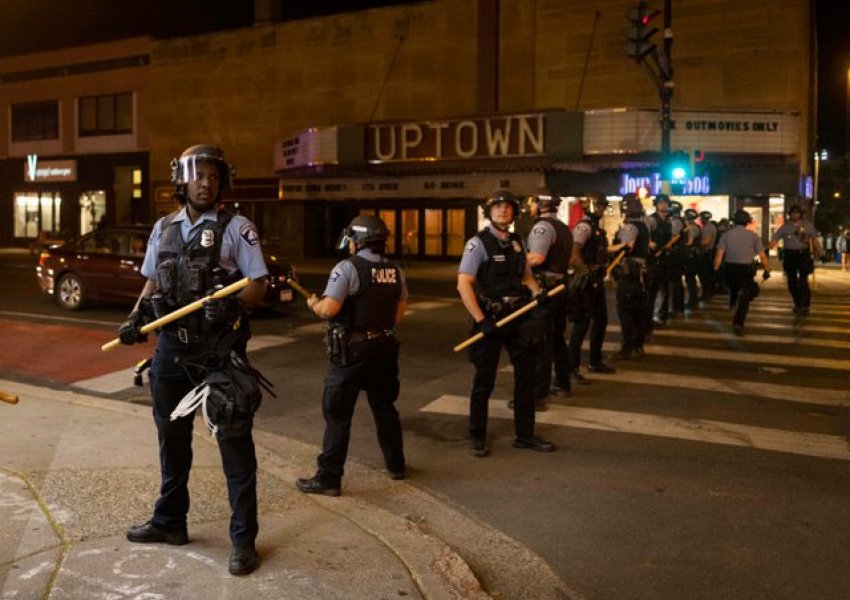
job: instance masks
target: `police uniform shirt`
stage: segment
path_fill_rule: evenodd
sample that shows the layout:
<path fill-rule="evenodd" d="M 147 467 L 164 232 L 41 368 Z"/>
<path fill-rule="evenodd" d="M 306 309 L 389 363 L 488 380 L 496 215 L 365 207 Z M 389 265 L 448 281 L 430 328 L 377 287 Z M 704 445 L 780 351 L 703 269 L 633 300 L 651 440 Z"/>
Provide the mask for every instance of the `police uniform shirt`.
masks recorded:
<path fill-rule="evenodd" d="M 638 229 L 633 223 L 627 222 L 623 224 L 623 225 L 618 234 L 618 238 L 620 242 L 625 244 L 629 243 L 633 243 L 637 240 L 639 233 Z"/>
<path fill-rule="evenodd" d="M 458 269 L 458 273 L 472 276 L 473 278 L 477 277 L 480 266 L 489 259 L 482 240 L 476 235 L 468 240 Z M 525 251 L 521 242 L 515 240 L 513 251 L 521 253 Z M 501 233 L 490 225 L 485 228 L 491 232 L 497 239 L 501 239 Z M 526 261 L 526 270 L 528 271 L 528 265 Z"/>
<path fill-rule="evenodd" d="M 219 264 L 229 275 L 238 270 L 246 277 L 256 280 L 266 277 L 268 273 L 263 256 L 258 233 L 253 223 L 242 215 L 233 215 L 222 235 Z M 218 210 L 212 210 L 205 213 L 193 223 L 189 219 L 185 205 L 173 219 L 172 223 L 179 222 L 181 238 L 184 242 L 192 237 L 196 229 L 204 227 L 206 223 L 215 223 L 218 218 Z M 146 254 L 141 270 L 142 275 L 149 279 L 155 278 L 157 258 L 162 232 L 163 217 L 156 222 L 149 238 Z"/>
<path fill-rule="evenodd" d="M 671 231 L 673 236 L 679 235 L 680 237 L 685 227 L 684 221 L 680 218 L 671 218 Z"/>
<path fill-rule="evenodd" d="M 744 226 L 736 226 L 725 233 L 720 239 L 718 243 L 718 250 L 724 250 L 724 259 L 727 263 L 736 264 L 752 264 L 754 257 L 758 255 L 765 250 L 764 246 L 760 237 L 756 234 L 748 229 Z"/>
<path fill-rule="evenodd" d="M 696 243 L 700 237 L 701 231 L 699 227 L 696 223 L 692 222 L 687 225 L 688 238 L 687 242 L 689 246 L 695 247 L 699 244 Z"/>
<path fill-rule="evenodd" d="M 704 225 L 701 231 L 700 236 L 700 243 L 704 246 L 709 248 L 714 245 L 717 234 L 717 228 L 713 223 L 709 222 Z"/>
<path fill-rule="evenodd" d="M 528 236 L 528 252 L 538 254 L 546 257 L 551 247 L 555 244 L 557 235 L 554 226 L 549 221 L 541 220 L 534 224 Z"/>
<path fill-rule="evenodd" d="M 360 290 L 360 283 L 357 269 L 350 260 L 344 260 L 336 264 L 330 274 L 323 296 L 332 298 L 342 305 L 346 298 L 355 294 Z M 377 263 L 385 262 L 385 258 L 368 248 L 363 248 L 357 251 L 356 255 L 370 262 Z M 400 300 L 406 300 L 408 295 L 405 277 L 402 269 L 398 266 L 401 286 L 401 293 Z"/>
<path fill-rule="evenodd" d="M 801 220 L 795 223 L 792 221 L 787 221 L 778 229 L 773 234 L 771 241 L 775 242 L 781 239 L 786 250 L 809 250 L 809 240 L 817 237 L 818 233 L 810 222 L 801 219 Z"/>
<path fill-rule="evenodd" d="M 592 224 L 589 217 L 585 216 L 577 223 L 573 231 L 573 242 L 578 244 L 582 248 L 592 236 L 593 232 Z"/>

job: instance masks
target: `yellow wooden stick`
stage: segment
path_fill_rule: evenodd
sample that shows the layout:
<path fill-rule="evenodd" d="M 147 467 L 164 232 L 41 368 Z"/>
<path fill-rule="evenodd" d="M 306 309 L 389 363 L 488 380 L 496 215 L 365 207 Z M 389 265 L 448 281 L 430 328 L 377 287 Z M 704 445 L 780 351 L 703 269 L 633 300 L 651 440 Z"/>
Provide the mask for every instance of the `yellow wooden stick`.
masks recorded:
<path fill-rule="evenodd" d="M 246 277 L 207 296 L 184 306 L 156 320 L 141 327 L 140 332 L 144 334 L 160 328 L 168 324 L 202 308 L 205 302 L 210 299 L 215 299 L 222 298 L 240 291 L 246 287 L 251 282 L 251 278 Z M 120 338 L 117 338 L 101 346 L 101 350 L 106 351 L 121 345 Z"/>

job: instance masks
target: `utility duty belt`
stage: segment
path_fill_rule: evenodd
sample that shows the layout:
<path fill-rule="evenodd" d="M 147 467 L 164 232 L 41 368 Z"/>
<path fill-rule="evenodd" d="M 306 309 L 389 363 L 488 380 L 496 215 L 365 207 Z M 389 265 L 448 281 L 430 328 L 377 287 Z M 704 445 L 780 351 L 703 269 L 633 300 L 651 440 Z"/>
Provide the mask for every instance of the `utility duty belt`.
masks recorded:
<path fill-rule="evenodd" d="M 504 296 L 493 298 L 483 296 L 478 298 L 479 305 L 488 316 L 495 317 L 499 317 L 504 316 L 520 308 L 523 303 L 524 296 Z"/>
<path fill-rule="evenodd" d="M 353 331 L 348 335 L 349 343 L 354 343 L 364 341 L 390 337 L 395 334 L 392 330 L 386 329 L 388 330 L 364 331 Z"/>

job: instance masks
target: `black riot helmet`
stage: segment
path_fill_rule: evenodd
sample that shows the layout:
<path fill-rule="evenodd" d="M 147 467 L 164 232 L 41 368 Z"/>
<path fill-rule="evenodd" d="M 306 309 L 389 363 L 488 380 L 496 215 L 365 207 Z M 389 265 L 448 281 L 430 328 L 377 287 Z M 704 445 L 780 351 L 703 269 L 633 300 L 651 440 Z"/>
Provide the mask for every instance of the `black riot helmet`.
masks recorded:
<path fill-rule="evenodd" d="M 633 217 L 640 216 L 643 211 L 643 207 L 640 201 L 634 193 L 626 193 L 622 199 L 622 209 L 627 217 Z"/>
<path fill-rule="evenodd" d="M 513 221 L 515 221 L 519 213 L 520 207 L 519 201 L 517 199 L 509 190 L 499 189 L 494 192 L 487 198 L 482 207 L 483 213 L 485 218 L 490 219 L 490 211 L 493 206 L 503 203 L 507 203 L 511 205 L 513 209 Z"/>
<path fill-rule="evenodd" d="M 587 216 L 594 217 L 599 208 L 607 208 L 609 205 L 607 198 L 603 192 L 594 192 L 580 199 L 580 203 L 584 212 Z"/>
<path fill-rule="evenodd" d="M 676 216 L 680 216 L 683 206 L 680 202 L 676 201 L 672 201 L 670 204 L 670 209 L 671 215 Z"/>
<path fill-rule="evenodd" d="M 659 203 L 666 202 L 669 208 L 671 205 L 670 197 L 666 194 L 660 193 L 655 196 L 653 200 L 653 205 L 657 207 Z"/>
<path fill-rule="evenodd" d="M 235 169 L 225 161 L 223 151 L 219 148 L 210 145 L 202 144 L 189 147 L 178 157 L 171 160 L 171 182 L 178 186 L 184 186 L 196 179 L 197 165 L 203 163 L 212 163 L 218 166 L 220 173 L 220 181 L 219 185 L 221 190 L 229 189 L 232 185 L 232 177 L 235 173 Z"/>
<path fill-rule="evenodd" d="M 347 249 L 350 242 L 354 242 L 356 249 L 359 250 L 365 246 L 370 246 L 383 253 L 383 248 L 390 233 L 388 229 L 382 220 L 375 216 L 369 215 L 359 215 L 353 219 L 349 225 L 343 229 L 337 244 L 337 249 L 342 250 Z"/>
<path fill-rule="evenodd" d="M 691 208 L 689 208 L 684 211 L 685 220 L 690 221 L 695 221 L 698 216 L 698 215 L 697 211 Z"/>
<path fill-rule="evenodd" d="M 734 213 L 733 218 L 733 223 L 736 225 L 741 225 L 745 226 L 749 224 L 753 219 L 751 214 L 743 209 L 739 209 Z"/>
<path fill-rule="evenodd" d="M 713 216 L 711 212 L 707 211 L 701 211 L 699 214 L 700 218 L 705 222 L 709 222 Z"/>
<path fill-rule="evenodd" d="M 539 213 L 550 212 L 556 212 L 561 202 L 561 197 L 554 193 L 550 189 L 542 188 L 537 191 L 537 193 L 529 198 L 529 202 L 537 205 Z"/>

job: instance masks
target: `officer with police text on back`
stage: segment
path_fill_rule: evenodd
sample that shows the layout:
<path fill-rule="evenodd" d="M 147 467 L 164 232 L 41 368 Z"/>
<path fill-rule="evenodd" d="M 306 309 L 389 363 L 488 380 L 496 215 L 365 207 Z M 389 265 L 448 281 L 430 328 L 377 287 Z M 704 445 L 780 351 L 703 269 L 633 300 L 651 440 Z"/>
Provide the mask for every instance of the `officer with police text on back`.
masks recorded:
<path fill-rule="evenodd" d="M 711 221 L 712 213 L 708 211 L 701 211 L 699 215 L 701 223 L 699 245 L 701 249 L 699 277 L 701 287 L 702 301 L 706 303 L 710 302 L 713 296 L 716 285 L 714 278 L 713 259 L 717 242 L 717 226 Z"/>
<path fill-rule="evenodd" d="M 668 246 L 673 239 L 672 226 L 669 210 L 670 198 L 665 194 L 658 194 L 654 199 L 655 211 L 649 218 L 647 223 L 650 235 L 648 265 L 648 287 L 647 302 L 649 331 L 656 325 L 662 327 L 666 325 L 669 314 L 669 288 L 667 284 L 667 272 L 670 267 L 671 253 Z M 658 304 L 657 315 L 655 308 Z"/>
<path fill-rule="evenodd" d="M 297 479 L 297 487 L 301 492 L 339 496 L 348 451 L 351 423 L 359 391 L 364 390 L 376 424 L 378 441 L 384 457 L 385 465 L 392 479 L 401 480 L 406 476 L 401 423 L 395 404 L 400 390 L 398 365 L 399 345 L 393 330 L 401 321 L 407 305 L 407 290 L 402 269 L 385 258 L 387 240 L 390 233 L 383 221 L 372 215 L 361 215 L 353 219 L 340 238 L 339 249 L 347 249 L 351 256 L 333 267 L 321 300 L 314 295 L 308 299 L 308 306 L 318 316 L 329 319 L 326 342 L 331 365 L 325 380 L 323 399 L 323 415 L 326 423 L 322 451 L 317 460 L 318 468 L 314 477 Z"/>
<path fill-rule="evenodd" d="M 770 248 L 776 247 L 779 241 L 783 241 L 783 269 L 786 274 L 788 288 L 794 302 L 794 313 L 803 315 L 808 314 L 811 300 L 811 291 L 808 281 L 808 275 L 814 271 L 814 261 L 820 254 L 821 248 L 817 240 L 818 234 L 812 223 L 802 218 L 802 208 L 798 205 L 793 205 L 789 211 L 789 219 L 778 229 L 774 233 L 771 239 Z"/>
<path fill-rule="evenodd" d="M 573 243 L 570 229 L 556 216 L 561 199 L 548 190 L 541 190 L 529 200 L 530 213 L 535 220 L 528 236 L 528 263 L 541 289 L 547 291 L 567 282 L 567 275 Z M 549 394 L 553 363 L 558 384 L 551 391 L 569 394 L 571 389 L 570 374 L 570 359 L 565 334 L 567 319 L 567 291 L 563 291 L 552 298 L 543 310 L 546 330 L 543 350 L 540 354 L 535 380 L 535 406 L 538 411 L 546 408 L 546 398 Z"/>
<path fill-rule="evenodd" d="M 171 412 L 208 372 L 220 366 L 221 358 L 234 350 L 247 365 L 245 350 L 249 334 L 245 310 L 258 304 L 265 294 L 267 271 L 255 226 L 245 218 L 220 209 L 220 193 L 231 186 L 232 170 L 220 149 L 207 145 L 189 147 L 179 158 L 172 161 L 172 181 L 183 208 L 156 221 L 141 271 L 147 280 L 136 306 L 119 330 L 121 342 L 130 345 L 147 339 L 138 329 L 150 319 L 163 316 L 212 292 L 215 288 L 248 276 L 253 281 L 237 295 L 208 301 L 203 310 L 184 317 L 165 327 L 159 335 L 150 373 L 154 420 L 158 431 L 162 483 L 151 521 L 128 529 L 127 539 L 136 543 L 188 544 L 187 515 L 189 508 L 188 480 L 192 461 L 193 414 L 170 420 Z M 231 509 L 230 536 L 233 548 L 228 567 L 233 575 L 249 575 L 260 563 L 254 544 L 258 532 L 256 478 L 257 465 L 252 434 L 253 414 L 245 414 L 237 423 L 220 423 L 216 434 L 226 478 Z"/>
<path fill-rule="evenodd" d="M 470 399 L 469 431 L 472 455 L 478 457 L 488 456 L 490 451 L 487 441 L 488 402 L 494 388 L 501 350 L 505 346 L 514 368 L 514 402 L 515 448 L 549 452 L 555 449 L 554 444 L 535 436 L 534 383 L 535 369 L 545 333 L 540 319 L 527 313 L 498 329 L 496 322 L 518 309 L 530 300 L 525 290 L 529 290 L 544 308 L 548 298 L 541 290 L 528 265 L 522 239 L 509 229 L 519 211 L 519 204 L 513 194 L 506 190 L 498 190 L 487 199 L 482 209 L 490 224 L 467 241 L 458 272 L 458 293 L 472 319 L 474 332 L 482 333 L 484 337 L 469 348 L 469 358 L 476 369 Z"/>
<path fill-rule="evenodd" d="M 582 268 L 587 272 L 584 284 L 570 287 L 570 304 L 572 308 L 568 315 L 573 324 L 569 342 L 570 365 L 574 373 L 579 373 L 582 345 L 589 328 L 589 361 L 586 368 L 591 372 L 606 373 L 613 373 L 617 370 L 603 362 L 602 349 L 608 321 L 605 280 L 608 257 L 608 244 L 607 233 L 601 226 L 601 220 L 609 204 L 604 194 L 598 191 L 581 202 L 585 215 L 576 225 L 573 232 L 573 245 L 572 262 L 579 273 Z"/>
<path fill-rule="evenodd" d="M 743 335 L 744 324 L 750 303 L 759 293 L 759 287 L 753 279 L 755 274 L 753 260 L 757 255 L 764 270 L 763 279 L 767 280 L 770 275 L 770 269 L 761 238 L 746 227 L 752 222 L 752 217 L 747 211 L 737 210 L 733 217 L 734 227 L 725 233 L 718 243 L 713 265 L 715 272 L 720 269 L 721 263 L 726 265 L 725 275 L 729 292 L 729 307 L 735 309 L 733 320 L 733 330 L 736 335 Z"/>

